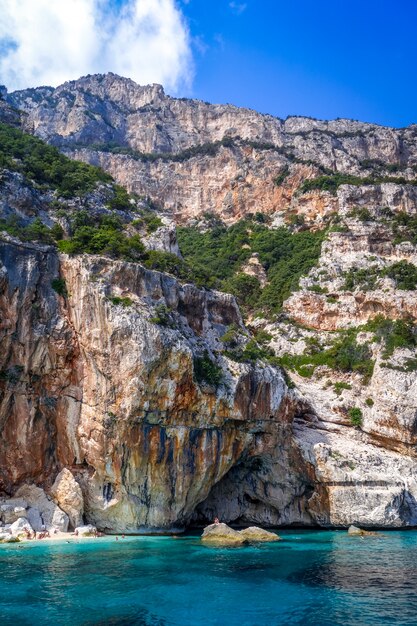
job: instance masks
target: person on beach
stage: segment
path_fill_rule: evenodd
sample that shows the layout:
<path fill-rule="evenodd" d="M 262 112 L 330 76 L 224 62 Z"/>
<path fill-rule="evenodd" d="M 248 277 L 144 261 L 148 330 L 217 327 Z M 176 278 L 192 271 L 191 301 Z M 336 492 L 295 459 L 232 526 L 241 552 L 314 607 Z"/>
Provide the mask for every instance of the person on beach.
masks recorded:
<path fill-rule="evenodd" d="M 214 522 L 214 524 L 218 525 L 220 522 L 219 523 L 219 518 L 217 517 L 215 517 Z"/>

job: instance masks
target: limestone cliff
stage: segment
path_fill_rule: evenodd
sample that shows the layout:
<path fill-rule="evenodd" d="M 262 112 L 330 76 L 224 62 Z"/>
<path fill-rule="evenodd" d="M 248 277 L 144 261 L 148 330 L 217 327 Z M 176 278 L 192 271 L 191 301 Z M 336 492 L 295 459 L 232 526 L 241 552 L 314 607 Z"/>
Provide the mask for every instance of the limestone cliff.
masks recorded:
<path fill-rule="evenodd" d="M 285 120 L 229 105 L 214 105 L 196 100 L 170 98 L 160 85 L 140 86 L 130 80 L 111 74 L 84 77 L 55 88 L 30 89 L 6 95 L 7 101 L 25 112 L 25 125 L 27 129 L 78 158 L 102 167 L 113 175 L 119 183 L 141 195 L 149 196 L 168 214 L 180 223 L 212 211 L 229 223 L 249 213 L 261 212 L 282 217 L 300 213 L 312 221 L 321 223 L 325 215 L 335 210 L 335 201 L 327 194 L 310 193 L 301 197 L 296 193 L 301 181 L 324 173 L 341 172 L 364 177 L 387 175 L 411 180 L 415 178 L 417 162 L 417 126 L 395 129 L 342 119 L 327 122 L 308 118 L 290 117 Z"/>
<path fill-rule="evenodd" d="M 235 107 L 171 98 L 157 85 L 144 87 L 111 74 L 86 77 L 54 89 L 47 87 L 4 95 L 22 116 L 0 100 L 0 120 L 23 126 L 73 157 L 101 166 L 136 195 L 110 210 L 115 195 L 109 182 L 78 198 L 65 199 L 26 180 L 20 172 L 2 171 L 0 217 L 10 221 L 1 241 L 0 305 L 2 352 L 0 356 L 0 488 L 8 497 L 28 482 L 44 487 L 78 524 L 81 515 L 104 530 L 127 531 L 180 528 L 220 517 L 230 523 L 384 526 L 417 526 L 417 334 L 416 330 L 417 240 L 417 128 L 393 129 L 346 120 L 280 119 Z M 20 241 L 9 228 L 16 216 L 29 226 L 37 219 L 50 228 L 59 224 L 65 239 L 73 234 L 75 218 L 86 212 L 99 220 L 117 217 L 119 237 L 139 233 L 145 248 L 181 257 L 172 220 L 210 229 L 210 213 L 230 225 L 249 214 L 261 213 L 269 229 L 287 228 L 293 233 L 326 229 L 316 266 L 303 276 L 279 312 L 250 311 L 245 327 L 233 296 L 197 287 L 172 273 L 172 257 L 164 273 L 144 267 L 142 254 L 129 261 L 95 254 L 60 255 L 55 247 Z M 259 293 L 270 287 L 269 263 L 246 242 L 247 256 L 237 270 L 259 283 Z M 265 332 L 266 350 L 244 360 L 226 346 L 224 336 L 233 332 L 240 351 L 251 341 L 248 330 Z M 66 476 L 78 501 L 81 497 L 68 472 L 83 492 L 75 513 L 53 485 L 57 476 Z M 285 383 L 279 363 L 288 371 Z"/>
<path fill-rule="evenodd" d="M 191 285 L 181 285 L 173 278 L 137 265 L 100 258 L 58 256 L 53 249 L 9 240 L 1 243 L 2 279 L 1 289 L 2 349 L 0 478 L 2 491 L 10 493 L 20 484 L 29 480 L 49 488 L 62 466 L 71 470 L 83 489 L 86 518 L 105 530 L 134 531 L 155 528 L 182 527 L 188 522 L 197 504 L 206 498 L 212 488 L 234 465 L 272 453 L 282 440 L 282 430 L 291 418 L 291 404 L 282 375 L 271 367 L 238 365 L 217 354 L 220 337 L 230 323 L 241 325 L 240 315 L 232 296 L 199 290 Z M 195 364 L 210 355 L 222 374 L 218 386 L 196 378 Z M 155 322 L 155 308 L 163 302 L 170 310 L 170 327 Z M 59 274 L 66 283 L 67 297 L 58 296 L 52 289 L 51 280 Z M 128 308 L 112 302 L 116 295 L 131 299 Z"/>

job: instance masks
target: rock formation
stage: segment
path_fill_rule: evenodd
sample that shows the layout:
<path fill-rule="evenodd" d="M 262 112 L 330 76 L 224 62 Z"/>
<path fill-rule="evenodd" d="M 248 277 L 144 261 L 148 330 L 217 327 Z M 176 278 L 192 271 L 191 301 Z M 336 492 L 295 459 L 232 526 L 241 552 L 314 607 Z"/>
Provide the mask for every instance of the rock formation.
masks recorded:
<path fill-rule="evenodd" d="M 6 95 L 6 100 L 25 113 L 26 128 L 78 158 L 102 167 L 131 191 L 150 197 L 179 223 L 212 211 L 229 223 L 249 213 L 260 212 L 286 218 L 295 214 L 303 215 L 306 220 L 321 223 L 326 215 L 336 210 L 337 204 L 330 194 L 310 193 L 299 196 L 296 191 L 303 180 L 331 171 L 363 176 L 389 173 L 413 180 L 417 163 L 416 126 L 395 129 L 343 119 L 326 122 L 303 117 L 290 117 L 285 120 L 229 105 L 213 105 L 197 100 L 177 99 L 167 96 L 160 85 L 140 86 L 128 79 L 110 74 L 89 76 L 52 88 L 29 89 Z"/>
<path fill-rule="evenodd" d="M 204 528 L 201 539 L 205 543 L 220 546 L 239 546 L 250 543 L 257 543 L 276 542 L 281 540 L 277 534 L 255 526 L 252 526 L 238 531 L 233 529 L 224 523 L 215 523 Z"/>
<path fill-rule="evenodd" d="M 269 366 L 238 365 L 216 354 L 220 337 L 231 323 L 241 325 L 240 315 L 232 296 L 200 290 L 191 285 L 182 285 L 170 276 L 147 270 L 140 265 L 87 256 L 58 258 L 54 249 L 11 241 L 2 241 L 2 317 L 8 321 L 3 330 L 3 378 L 2 413 L 3 435 L 0 450 L 1 488 L 9 494 L 16 486 L 29 480 L 49 486 L 63 467 L 70 469 L 83 490 L 86 518 L 102 529 L 131 532 L 151 528 L 183 527 L 189 521 L 197 504 L 207 497 L 211 488 L 237 463 L 272 454 L 282 436 L 291 414 L 291 401 L 280 373 Z M 223 373 L 219 387 L 195 379 L 194 363 L 208 353 Z M 81 499 L 75 487 L 71 504 L 59 487 L 63 480 L 62 472 L 50 492 L 74 522 L 74 509 Z M 167 328 L 152 321 L 155 307 L 162 302 L 169 306 L 176 327 Z M 68 289 L 68 297 L 59 296 L 50 286 L 59 269 Z M 112 294 L 128 295 L 133 304 L 127 309 L 111 303 Z M 16 493 L 31 502 L 35 487 L 22 486 Z M 41 305 L 31 309 L 36 293 Z M 23 433 L 17 443 L 15 433 Z"/>
<path fill-rule="evenodd" d="M 76 481 L 73 475 L 69 469 L 65 468 L 58 474 L 50 491 L 51 496 L 58 505 L 68 516 L 70 526 L 74 529 L 82 524 L 83 520 L 84 506 L 83 494 L 80 486 Z"/>
<path fill-rule="evenodd" d="M 16 523 L 40 505 L 49 511 L 48 523 L 76 526 L 84 521 L 104 530 L 123 532 L 182 529 L 189 524 L 205 524 L 216 516 L 235 524 L 404 527 L 417 525 L 416 433 L 417 409 L 416 267 L 417 263 L 417 126 L 395 130 L 348 120 L 321 121 L 294 117 L 283 120 L 234 107 L 168 97 L 158 85 L 140 87 L 131 81 L 111 74 L 86 77 L 54 89 L 48 87 L 6 94 L 0 100 L 0 121 L 23 127 L 75 158 L 101 166 L 135 194 L 129 207 L 109 209 L 110 182 L 79 198 L 63 199 L 7 167 L 1 174 L 0 218 L 62 227 L 62 236 L 70 236 L 72 216 L 83 211 L 122 219 L 125 232 L 133 232 L 141 210 L 157 207 L 162 220 L 150 231 L 139 231 L 146 249 L 180 257 L 174 222 L 205 228 L 213 216 L 229 225 L 250 214 L 260 214 L 270 228 L 288 227 L 293 233 L 327 228 L 318 263 L 300 280 L 278 316 L 249 318 L 246 329 L 233 296 L 202 288 L 135 262 L 91 254 L 62 255 L 51 245 L 20 240 L 15 234 L 2 232 L 0 246 L 0 390 L 0 489 L 8 499 L 0 504 L 2 524 Z M 243 346 L 249 342 L 248 328 L 268 333 L 268 346 L 277 359 L 237 362 L 220 340 L 230 328 L 236 328 Z M 268 289 L 268 269 L 253 252 L 238 270 L 259 281 L 259 289 Z M 280 362 L 287 368 L 286 383 L 279 367 Z"/>
<path fill-rule="evenodd" d="M 237 531 L 231 528 L 226 523 L 220 523 L 218 524 L 213 524 L 205 528 L 201 537 L 202 542 L 209 544 L 228 546 L 239 546 L 245 544 L 245 538 Z"/>

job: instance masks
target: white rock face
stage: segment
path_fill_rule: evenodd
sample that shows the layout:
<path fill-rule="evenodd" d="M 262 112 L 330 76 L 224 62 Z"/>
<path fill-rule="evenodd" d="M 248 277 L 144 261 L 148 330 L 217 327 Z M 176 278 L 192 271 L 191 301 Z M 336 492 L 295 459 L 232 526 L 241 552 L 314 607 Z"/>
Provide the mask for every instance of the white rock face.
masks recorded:
<path fill-rule="evenodd" d="M 94 535 L 96 531 L 96 527 L 92 525 L 83 525 L 85 526 L 80 526 L 75 528 L 75 534 L 79 536 L 90 536 Z"/>
<path fill-rule="evenodd" d="M 320 430 L 313 429 L 310 425 L 298 424 L 295 432 L 296 439 L 305 460 L 314 468 L 316 477 L 322 488 L 320 493 L 315 491 L 309 502 L 309 510 L 319 524 L 346 527 L 351 525 L 364 526 L 388 526 L 392 527 L 413 526 L 417 525 L 417 485 L 416 460 L 408 456 L 377 447 L 366 436 L 347 427 L 335 426 Z"/>
<path fill-rule="evenodd" d="M 20 518 L 27 517 L 26 507 L 20 506 L 16 506 L 9 501 L 7 504 L 0 505 L 0 520 L 5 524 L 11 524 Z"/>
<path fill-rule="evenodd" d="M 58 475 L 50 491 L 52 497 L 61 510 L 68 515 L 70 527 L 74 528 L 81 525 L 83 520 L 84 504 L 82 491 L 80 486 L 76 481 L 70 470 L 64 468 Z"/>
<path fill-rule="evenodd" d="M 41 531 L 43 525 L 49 530 L 57 529 L 62 532 L 68 531 L 69 520 L 68 515 L 61 510 L 45 493 L 44 490 L 34 485 L 22 485 L 16 493 L 16 497 L 22 498 L 29 504 L 28 519 L 33 525 L 33 529 L 37 531 Z"/>
<path fill-rule="evenodd" d="M 27 532 L 31 534 L 33 533 L 33 529 L 29 523 L 27 519 L 22 517 L 16 520 L 10 527 L 10 535 L 17 537 L 21 535 L 25 535 Z"/>

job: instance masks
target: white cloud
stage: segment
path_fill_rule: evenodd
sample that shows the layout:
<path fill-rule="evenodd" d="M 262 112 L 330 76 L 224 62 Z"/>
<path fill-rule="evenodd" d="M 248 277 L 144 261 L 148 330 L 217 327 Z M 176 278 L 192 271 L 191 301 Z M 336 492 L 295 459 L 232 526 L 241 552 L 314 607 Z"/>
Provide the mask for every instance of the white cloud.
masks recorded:
<path fill-rule="evenodd" d="M 131 78 L 142 84 L 158 82 L 174 93 L 191 84 L 193 67 L 188 29 L 183 17 L 174 0 L 124 0 L 121 5 L 112 0 L 0 0 L 0 82 L 13 89 L 42 85 L 57 85 L 85 74 L 111 71 Z"/>
<path fill-rule="evenodd" d="M 229 6 L 235 14 L 239 15 L 243 13 L 246 9 L 248 4 L 244 3 L 240 3 L 233 1 L 229 2 Z"/>

